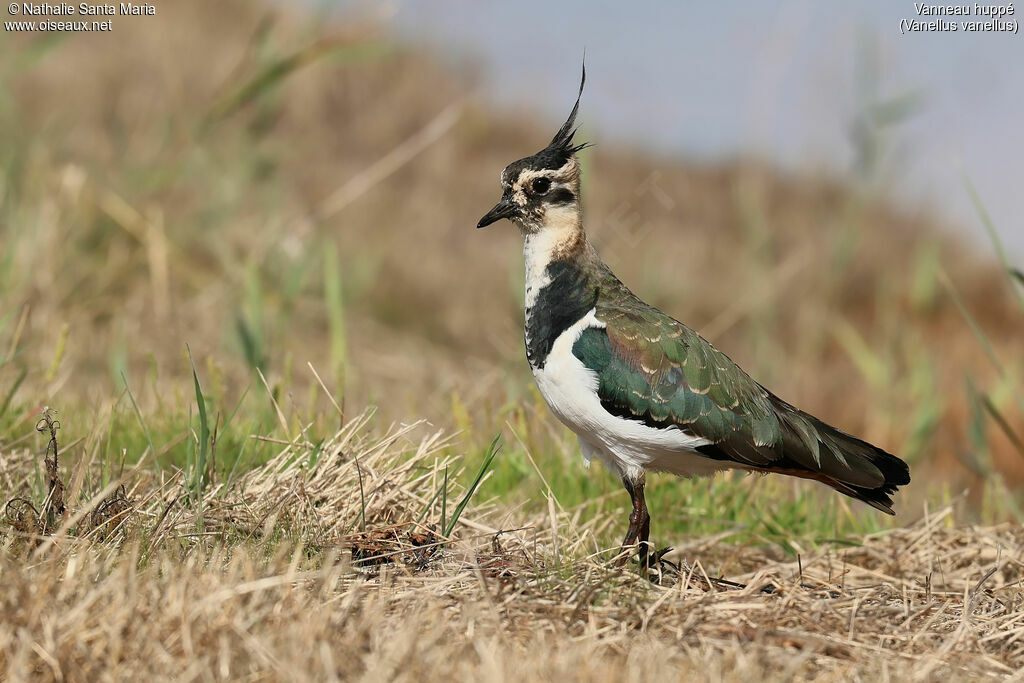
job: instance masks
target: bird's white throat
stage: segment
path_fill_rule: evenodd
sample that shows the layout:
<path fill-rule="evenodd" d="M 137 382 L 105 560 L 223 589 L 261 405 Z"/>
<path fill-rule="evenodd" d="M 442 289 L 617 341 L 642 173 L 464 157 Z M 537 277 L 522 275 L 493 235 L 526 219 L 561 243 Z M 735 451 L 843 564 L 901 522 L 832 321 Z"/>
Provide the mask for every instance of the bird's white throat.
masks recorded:
<path fill-rule="evenodd" d="M 545 218 L 545 224 L 538 230 L 526 233 L 524 241 L 525 283 L 525 306 L 528 311 L 534 304 L 539 293 L 550 281 L 545 270 L 552 261 L 568 252 L 583 238 L 578 209 L 573 206 L 549 209 Z"/>

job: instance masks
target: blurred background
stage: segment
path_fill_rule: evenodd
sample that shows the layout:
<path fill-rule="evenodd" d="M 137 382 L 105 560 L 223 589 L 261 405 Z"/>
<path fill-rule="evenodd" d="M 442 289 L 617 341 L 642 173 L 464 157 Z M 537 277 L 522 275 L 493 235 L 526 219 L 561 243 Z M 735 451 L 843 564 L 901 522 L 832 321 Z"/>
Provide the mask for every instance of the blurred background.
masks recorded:
<path fill-rule="evenodd" d="M 901 19 L 920 19 L 912 2 L 813 3 L 808 0 L 768 0 L 739 7 L 710 3 L 672 5 L 565 2 L 552 6 L 538 1 L 507 5 L 446 0 L 394 4 L 386 11 L 391 26 L 404 41 L 430 49 L 455 65 L 472 61 L 480 66 L 479 92 L 499 107 L 560 122 L 582 48 L 586 48 L 596 86 L 588 95 L 587 125 L 600 133 L 601 142 L 633 145 L 655 155 L 713 162 L 724 158 L 755 157 L 787 169 L 817 168 L 868 175 L 904 200 L 929 207 L 972 239 L 984 239 L 976 210 L 963 184 L 965 175 L 983 190 L 987 208 L 1019 258 L 1024 251 L 1023 200 L 1017 195 L 1016 179 L 1024 176 L 1024 138 L 1018 134 L 1020 113 L 1024 107 L 1024 73 L 1018 68 L 1024 52 L 1018 35 L 995 32 L 900 32 Z"/>
<path fill-rule="evenodd" d="M 43 405 L 59 408 L 72 453 L 138 458 L 148 443 L 166 463 L 177 463 L 194 422 L 193 366 L 224 432 L 218 457 L 266 457 L 248 436 L 275 430 L 280 410 L 298 429 L 327 430 L 334 398 L 350 416 L 376 405 L 380 425 L 421 419 L 460 434 L 452 448 L 473 455 L 500 430 L 507 445 L 485 492 L 513 502 L 528 500 L 542 476 L 566 505 L 621 495 L 611 476 L 579 468 L 576 440 L 551 417 L 532 384 L 522 345 L 522 258 L 519 236 L 509 223 L 476 232 L 475 221 L 496 201 L 500 169 L 543 146 L 572 106 L 584 48 L 589 76 L 581 107 L 582 137 L 596 144 L 583 154 L 588 231 L 605 259 L 640 296 L 699 330 L 773 392 L 909 460 L 915 477 L 900 509 L 919 516 L 923 502 L 967 493 L 969 516 L 1015 518 L 1024 471 L 1024 306 L 1020 286 L 1024 244 L 1018 181 L 1024 174 L 1022 38 L 1001 33 L 900 35 L 900 19 L 916 17 L 913 3 L 759 3 L 755 6 L 417 2 L 389 3 L 159 2 L 156 17 L 115 17 L 111 34 L 5 33 L 0 60 L 0 444 L 24 443 Z M 714 492 L 699 482 L 657 487 L 652 507 Z M 782 501 L 817 495 L 808 485 L 746 479 Z M 675 509 L 681 529 L 701 510 Z"/>

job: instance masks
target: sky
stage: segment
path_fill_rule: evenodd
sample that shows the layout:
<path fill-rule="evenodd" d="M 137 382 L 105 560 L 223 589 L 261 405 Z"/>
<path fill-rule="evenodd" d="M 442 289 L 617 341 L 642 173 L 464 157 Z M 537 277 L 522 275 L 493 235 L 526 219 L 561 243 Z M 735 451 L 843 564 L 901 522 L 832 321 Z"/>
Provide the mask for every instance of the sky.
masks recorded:
<path fill-rule="evenodd" d="M 856 3 L 803 0 L 692 2 L 487 2 L 468 0 L 395 0 L 385 7 L 391 28 L 403 41 L 422 45 L 463 68 L 470 64 L 480 81 L 480 96 L 499 107 L 542 118 L 558 126 L 575 99 L 581 59 L 585 49 L 588 79 L 580 119 L 589 140 L 635 145 L 668 157 L 704 162 L 752 155 L 784 168 L 852 173 L 858 157 L 852 131 L 874 102 L 909 103 L 896 123 L 880 127 L 884 155 L 872 178 L 899 201 L 928 211 L 975 240 L 987 241 L 964 179 L 973 183 L 1014 257 L 1024 261 L 1024 35 L 1007 32 L 901 32 L 901 20 L 935 20 L 918 14 L 914 2 L 899 0 L 862 0 Z M 1024 5 L 1006 20 L 1021 22 Z M 969 15 L 955 20 L 990 19 Z M 363 6 L 343 0 L 342 6 Z"/>

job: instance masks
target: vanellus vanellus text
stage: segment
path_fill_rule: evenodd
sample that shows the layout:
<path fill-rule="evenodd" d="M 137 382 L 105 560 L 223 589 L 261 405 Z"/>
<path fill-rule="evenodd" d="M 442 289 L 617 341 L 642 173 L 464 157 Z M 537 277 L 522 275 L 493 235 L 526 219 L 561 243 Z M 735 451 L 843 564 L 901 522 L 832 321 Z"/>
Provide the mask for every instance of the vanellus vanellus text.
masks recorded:
<path fill-rule="evenodd" d="M 588 241 L 582 223 L 579 164 L 575 154 L 586 145 L 574 144 L 574 125 L 586 75 L 584 71 L 577 100 L 567 120 L 544 149 L 509 165 L 501 172 L 502 199 L 478 222 L 478 229 L 507 218 L 519 228 L 524 238 L 526 355 L 538 387 L 553 413 L 578 436 L 584 460 L 599 459 L 621 479 L 634 504 L 621 554 L 639 542 L 641 566 L 646 566 L 650 519 L 644 499 L 645 472 L 661 471 L 689 477 L 730 469 L 783 474 L 816 480 L 892 515 L 892 493 L 910 481 L 908 464 L 883 450 L 835 428 L 785 402 L 756 382 L 719 350 L 688 327 L 640 300 L 606 266 Z"/>

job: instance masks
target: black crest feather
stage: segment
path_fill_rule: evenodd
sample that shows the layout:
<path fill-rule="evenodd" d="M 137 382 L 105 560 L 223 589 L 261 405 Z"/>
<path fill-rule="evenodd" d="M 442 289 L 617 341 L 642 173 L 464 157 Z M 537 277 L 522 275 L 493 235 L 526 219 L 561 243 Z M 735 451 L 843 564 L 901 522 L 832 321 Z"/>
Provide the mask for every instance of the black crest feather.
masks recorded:
<path fill-rule="evenodd" d="M 586 74 L 584 62 L 582 69 L 581 81 L 576 102 L 568 118 L 545 148 L 532 157 L 535 164 L 543 168 L 555 169 L 560 168 L 577 152 L 587 147 L 589 143 L 573 144 L 573 139 L 576 132 L 575 121 L 585 83 Z"/>
<path fill-rule="evenodd" d="M 568 118 L 552 139 L 549 148 L 557 148 L 565 150 L 569 154 L 573 153 L 585 147 L 586 143 L 576 146 L 572 144 L 574 135 L 576 131 L 574 127 L 576 117 L 578 112 L 580 101 L 585 84 L 586 72 L 584 63 L 582 69 L 581 82 L 579 87 L 578 96 L 573 108 Z"/>

